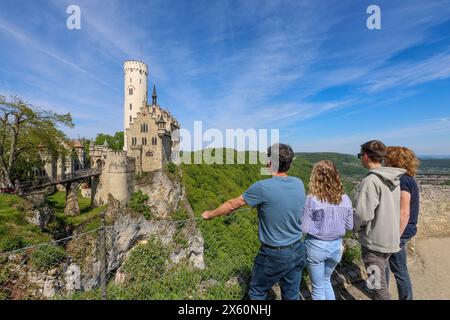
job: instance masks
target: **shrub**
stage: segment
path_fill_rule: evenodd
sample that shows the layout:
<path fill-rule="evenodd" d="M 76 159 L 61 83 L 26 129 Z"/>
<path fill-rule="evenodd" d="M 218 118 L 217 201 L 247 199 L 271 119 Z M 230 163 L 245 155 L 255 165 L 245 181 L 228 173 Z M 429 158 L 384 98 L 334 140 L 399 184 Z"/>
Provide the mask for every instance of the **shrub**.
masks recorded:
<path fill-rule="evenodd" d="M 168 171 L 173 174 L 176 174 L 178 169 L 176 165 L 173 163 L 168 163 L 167 166 Z"/>
<path fill-rule="evenodd" d="M 66 258 L 66 254 L 64 249 L 58 246 L 54 245 L 45 245 L 40 247 L 39 247 L 34 250 L 31 255 L 31 261 L 33 265 L 40 269 L 47 269 L 52 267 L 58 264 Z"/>
<path fill-rule="evenodd" d="M 361 250 L 360 246 L 349 246 L 345 248 L 343 255 L 342 262 L 349 265 L 352 264 L 357 264 L 360 262 L 361 258 Z"/>
<path fill-rule="evenodd" d="M 169 248 L 165 247 L 162 242 L 154 237 L 151 237 L 146 244 L 139 245 L 132 250 L 128 259 L 124 265 L 124 270 L 129 276 L 131 281 L 138 282 L 152 280 L 160 278 L 163 275 L 166 268 L 170 252 Z"/>
<path fill-rule="evenodd" d="M 129 206 L 132 211 L 138 213 L 142 214 L 147 220 L 151 219 L 153 215 L 150 209 L 147 205 L 146 203 L 149 199 L 149 196 L 141 191 L 139 191 L 133 193 L 131 198 L 129 202 Z"/>
<path fill-rule="evenodd" d="M 21 236 L 19 235 L 11 235 L 2 239 L 0 242 L 0 251 L 2 252 L 6 252 L 15 250 L 20 249 L 26 246 L 27 244 L 26 240 Z"/>
<path fill-rule="evenodd" d="M 165 170 L 169 178 L 172 182 L 175 182 L 179 180 L 178 167 L 173 163 L 170 162 L 165 165 Z"/>
<path fill-rule="evenodd" d="M 0 286 L 5 285 L 11 277 L 11 273 L 7 266 L 1 266 L 0 269 Z"/>
<path fill-rule="evenodd" d="M 177 230 L 174 235 L 173 238 L 173 242 L 180 247 L 184 249 L 187 248 L 189 243 L 188 240 L 183 232 L 180 231 L 182 230 Z"/>

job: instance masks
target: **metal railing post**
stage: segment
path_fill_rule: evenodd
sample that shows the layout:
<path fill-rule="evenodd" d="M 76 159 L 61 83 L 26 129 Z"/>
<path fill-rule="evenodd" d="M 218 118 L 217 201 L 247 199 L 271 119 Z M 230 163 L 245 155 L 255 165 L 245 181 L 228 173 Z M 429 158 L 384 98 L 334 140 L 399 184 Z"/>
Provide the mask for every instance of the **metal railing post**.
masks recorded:
<path fill-rule="evenodd" d="M 100 237 L 99 242 L 100 249 L 99 247 L 100 253 L 100 278 L 101 292 L 102 300 L 107 300 L 107 290 L 106 275 L 107 271 L 106 250 L 106 241 L 105 218 L 105 213 L 103 210 L 100 214 L 100 228 L 99 233 Z"/>

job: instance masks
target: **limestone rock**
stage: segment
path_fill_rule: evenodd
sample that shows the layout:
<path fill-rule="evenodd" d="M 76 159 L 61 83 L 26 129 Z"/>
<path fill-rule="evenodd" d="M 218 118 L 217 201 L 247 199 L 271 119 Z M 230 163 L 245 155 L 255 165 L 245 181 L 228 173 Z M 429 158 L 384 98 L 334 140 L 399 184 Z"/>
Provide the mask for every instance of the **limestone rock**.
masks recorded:
<path fill-rule="evenodd" d="M 75 264 L 70 264 L 67 269 L 65 273 L 65 284 L 66 282 L 65 288 L 67 293 L 72 293 L 76 291 L 81 289 L 81 271 L 79 266 Z"/>
<path fill-rule="evenodd" d="M 163 170 L 152 172 L 150 183 L 140 184 L 136 184 L 136 190 L 141 191 L 149 196 L 147 204 L 151 209 L 155 216 L 155 218 L 164 219 L 168 218 L 171 213 L 177 211 L 183 194 L 182 188 L 180 183 L 173 183 Z"/>
<path fill-rule="evenodd" d="M 48 224 L 54 217 L 54 214 L 52 210 L 48 207 L 40 207 L 32 210 L 25 215 L 25 220 L 29 223 L 33 224 L 37 226 L 41 229 L 45 228 Z"/>

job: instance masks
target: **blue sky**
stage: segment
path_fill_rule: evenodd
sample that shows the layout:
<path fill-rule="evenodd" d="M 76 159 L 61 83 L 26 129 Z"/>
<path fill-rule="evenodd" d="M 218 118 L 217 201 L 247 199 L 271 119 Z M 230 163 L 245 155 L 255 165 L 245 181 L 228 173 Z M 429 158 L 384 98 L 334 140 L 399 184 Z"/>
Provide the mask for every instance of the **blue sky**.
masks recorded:
<path fill-rule="evenodd" d="M 202 120 L 204 128 L 279 128 L 282 142 L 291 143 L 296 151 L 332 151 L 356 153 L 361 143 L 376 138 L 390 145 L 404 145 L 412 148 L 419 154 L 450 155 L 450 1 L 403 1 L 349 0 L 341 1 L 279 1 L 275 0 L 207 1 L 156 1 L 0 0 L 0 94 L 8 96 L 17 94 L 32 104 L 56 111 L 72 113 L 76 127 L 65 131 L 72 137 L 79 135 L 91 138 L 99 132 L 112 133 L 122 129 L 123 109 L 123 84 L 122 63 L 128 59 L 139 59 L 149 64 L 149 85 L 156 83 L 160 104 L 169 109 L 180 121 L 183 128 L 192 129 L 194 120 Z M 81 30 L 67 30 L 66 25 L 66 9 L 71 3 L 81 7 Z M 372 3 L 381 7 L 382 30 L 366 29 L 367 8 Z"/>

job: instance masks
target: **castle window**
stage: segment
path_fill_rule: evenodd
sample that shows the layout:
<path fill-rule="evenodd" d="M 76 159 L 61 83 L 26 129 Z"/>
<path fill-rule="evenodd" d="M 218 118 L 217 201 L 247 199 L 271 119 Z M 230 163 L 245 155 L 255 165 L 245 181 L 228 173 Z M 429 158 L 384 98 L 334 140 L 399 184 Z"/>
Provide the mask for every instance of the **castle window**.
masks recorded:
<path fill-rule="evenodd" d="M 147 145 L 147 138 L 143 137 L 142 140 L 142 145 Z"/>
<path fill-rule="evenodd" d="M 129 95 L 133 95 L 133 88 L 129 88 Z"/>
<path fill-rule="evenodd" d="M 153 113 L 157 112 L 156 111 L 156 108 L 153 108 Z"/>
<path fill-rule="evenodd" d="M 141 124 L 141 132 L 148 132 L 148 125 L 144 123 L 145 124 Z"/>
<path fill-rule="evenodd" d="M 157 138 L 156 137 L 152 137 L 152 145 L 157 145 Z"/>
<path fill-rule="evenodd" d="M 132 144 L 134 147 L 137 143 L 137 138 L 136 137 L 132 137 Z"/>
<path fill-rule="evenodd" d="M 130 83 L 132 83 L 132 78 L 130 78 Z"/>
<path fill-rule="evenodd" d="M 130 114 L 129 121 L 130 122 L 132 122 L 132 116 Z"/>
<path fill-rule="evenodd" d="M 140 79 L 140 85 L 142 83 L 142 79 Z"/>
<path fill-rule="evenodd" d="M 153 157 L 153 153 L 151 151 L 147 151 L 146 154 L 147 157 Z"/>

